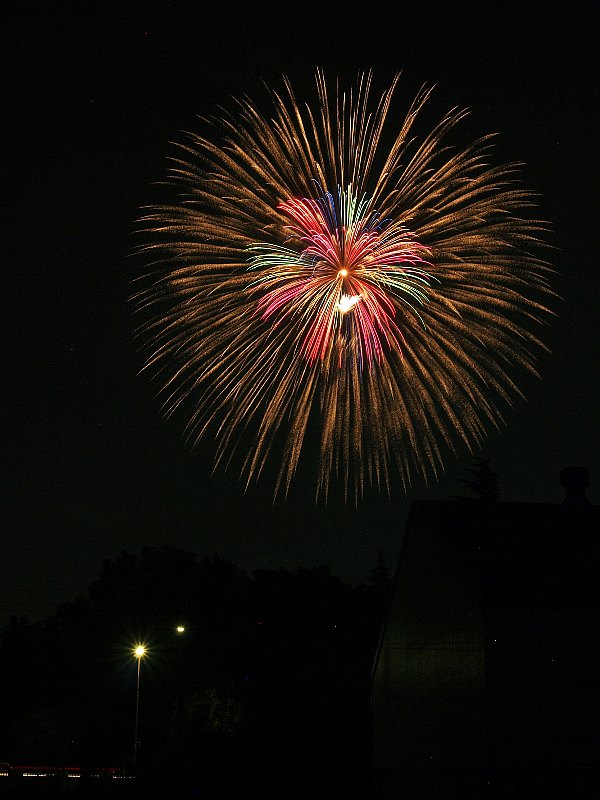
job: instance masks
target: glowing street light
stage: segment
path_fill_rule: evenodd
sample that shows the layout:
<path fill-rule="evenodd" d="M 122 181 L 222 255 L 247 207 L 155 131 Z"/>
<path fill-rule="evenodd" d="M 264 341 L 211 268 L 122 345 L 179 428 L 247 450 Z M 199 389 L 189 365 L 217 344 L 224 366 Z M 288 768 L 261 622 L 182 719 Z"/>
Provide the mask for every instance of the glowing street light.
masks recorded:
<path fill-rule="evenodd" d="M 137 761 L 139 749 L 139 740 L 138 736 L 139 724 L 139 706 L 140 684 L 140 670 L 142 658 L 146 655 L 147 649 L 143 644 L 138 644 L 133 650 L 132 652 L 135 658 L 137 658 L 137 672 L 136 695 L 135 724 L 134 749 L 134 765 L 137 766 Z"/>
<path fill-rule="evenodd" d="M 182 663 L 182 643 L 186 629 L 184 625 L 178 624 L 175 629 L 177 637 L 178 687 L 176 714 L 176 750 L 178 757 L 181 753 L 181 748 L 183 736 L 184 720 L 183 676 Z"/>

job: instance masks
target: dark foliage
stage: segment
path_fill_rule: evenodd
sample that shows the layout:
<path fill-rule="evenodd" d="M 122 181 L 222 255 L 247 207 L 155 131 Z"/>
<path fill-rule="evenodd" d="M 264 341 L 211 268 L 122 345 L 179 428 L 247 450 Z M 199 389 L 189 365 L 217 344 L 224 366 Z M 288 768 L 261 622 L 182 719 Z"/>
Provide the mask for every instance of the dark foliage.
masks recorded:
<path fill-rule="evenodd" d="M 382 616 L 381 592 L 386 575 L 383 563 L 374 568 L 374 585 L 351 587 L 330 574 L 329 568 L 260 571 L 249 577 L 221 557 L 204 558 L 170 547 L 143 549 L 139 555 L 124 552 L 106 562 L 85 597 L 60 606 L 54 615 L 37 624 L 16 618 L 0 633 L 0 683 L 4 688 L 0 746 L 4 759 L 15 762 L 70 763 L 123 766 L 131 764 L 134 747 L 136 662 L 131 649 L 141 641 L 149 648 L 140 665 L 140 764 L 155 771 L 193 763 L 194 769 L 241 768 L 263 764 L 286 769 L 354 766 L 369 763 L 369 674 Z M 186 626 L 183 635 L 175 633 L 177 624 Z"/>
<path fill-rule="evenodd" d="M 456 497 L 457 500 L 466 501 L 476 500 L 484 502 L 497 502 L 499 499 L 498 478 L 498 474 L 492 471 L 489 460 L 482 458 L 477 458 L 474 465 L 466 470 L 473 477 L 459 480 L 463 485 L 470 492 L 472 496 L 468 497 L 460 496 Z"/>

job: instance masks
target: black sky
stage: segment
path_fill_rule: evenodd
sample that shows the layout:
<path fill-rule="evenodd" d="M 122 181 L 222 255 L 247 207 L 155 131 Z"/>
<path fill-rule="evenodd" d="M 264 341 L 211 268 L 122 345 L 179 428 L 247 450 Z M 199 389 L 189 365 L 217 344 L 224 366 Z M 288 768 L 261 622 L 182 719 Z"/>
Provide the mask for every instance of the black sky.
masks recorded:
<path fill-rule="evenodd" d="M 447 497 L 459 493 L 468 454 L 448 461 L 446 479 L 391 498 L 369 495 L 357 511 L 334 501 L 329 509 L 314 508 L 312 487 L 296 486 L 287 504 L 271 504 L 270 486 L 261 486 L 246 493 L 234 475 L 211 477 L 210 446 L 191 454 L 180 439 L 180 425 L 162 420 L 154 388 L 137 375 L 141 363 L 131 338 L 130 283 L 140 265 L 128 257 L 139 207 L 153 200 L 152 182 L 162 178 L 180 130 L 198 128 L 197 115 L 210 115 L 234 96 L 264 97 L 261 80 L 277 85 L 281 72 L 289 75 L 297 89 L 311 88 L 316 65 L 350 84 L 360 69 L 374 68 L 377 88 L 403 70 L 402 94 L 408 101 L 422 83 L 437 84 L 430 122 L 455 104 L 473 109 L 464 136 L 500 131 L 499 152 L 504 160 L 524 160 L 524 183 L 540 194 L 541 215 L 553 223 L 557 290 L 562 297 L 556 321 L 544 336 L 552 354 L 540 360 L 542 380 L 520 379 L 527 399 L 506 412 L 506 429 L 491 433 L 482 451 L 499 474 L 502 500 L 560 502 L 559 469 L 582 464 L 592 471 L 591 501 L 600 502 L 598 353 L 600 272 L 598 265 L 598 13 L 585 3 L 461 4 L 393 3 L 393 10 L 367 5 L 257 3 L 242 12 L 236 3 L 49 3 L 8 2 L 3 22 L 4 126 L 10 136 L 3 163 L 6 206 L 5 278 L 3 554 L 0 563 L 0 623 L 11 613 L 43 613 L 83 591 L 106 557 L 147 544 L 171 543 L 204 555 L 221 553 L 245 569 L 330 563 L 334 572 L 352 580 L 366 580 L 380 547 L 391 565 L 396 559 L 409 496 Z"/>

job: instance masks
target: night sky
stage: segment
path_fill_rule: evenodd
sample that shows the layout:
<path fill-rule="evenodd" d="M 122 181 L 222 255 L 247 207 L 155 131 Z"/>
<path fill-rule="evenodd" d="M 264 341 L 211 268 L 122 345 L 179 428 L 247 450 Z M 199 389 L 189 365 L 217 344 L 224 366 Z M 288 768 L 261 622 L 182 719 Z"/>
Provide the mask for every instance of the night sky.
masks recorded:
<path fill-rule="evenodd" d="M 585 3 L 460 4 L 394 3 L 392 12 L 379 5 L 305 4 L 255 3 L 243 14 L 235 5 L 174 2 L 77 3 L 6 3 L 3 18 L 3 124 L 10 138 L 3 160 L 5 310 L 3 420 L 3 540 L 0 562 L 0 625 L 13 613 L 39 616 L 84 592 L 105 558 L 146 545 L 172 544 L 202 555 L 222 554 L 244 569 L 326 565 L 347 581 L 366 580 L 381 547 L 388 565 L 395 565 L 410 497 L 446 498 L 460 493 L 469 453 L 447 459 L 445 479 L 386 495 L 368 494 L 358 508 L 347 508 L 334 496 L 329 507 L 315 506 L 313 485 L 296 484 L 287 501 L 272 502 L 272 487 L 265 483 L 246 492 L 235 474 L 212 474 L 212 442 L 191 453 L 181 438 L 181 420 L 164 420 L 154 386 L 138 375 L 142 362 L 132 338 L 131 281 L 142 267 L 130 254 L 138 209 L 156 198 L 154 182 L 162 179 L 181 130 L 199 130 L 197 115 L 210 115 L 242 93 L 261 101 L 265 96 L 262 81 L 279 87 L 282 72 L 290 77 L 299 95 L 312 86 L 316 66 L 350 85 L 360 69 L 374 68 L 377 89 L 403 70 L 400 94 L 407 103 L 424 82 L 438 86 L 425 120 L 433 124 L 452 106 L 470 107 L 473 113 L 464 128 L 464 140 L 499 131 L 498 160 L 524 160 L 524 185 L 540 194 L 540 216 L 551 221 L 557 293 L 556 320 L 543 335 L 551 353 L 540 358 L 541 380 L 519 376 L 526 400 L 505 411 L 505 429 L 491 433 L 481 452 L 499 475 L 501 500 L 560 503 L 559 470 L 581 464 L 593 473 L 589 499 L 600 503 L 598 247 L 598 20 Z"/>

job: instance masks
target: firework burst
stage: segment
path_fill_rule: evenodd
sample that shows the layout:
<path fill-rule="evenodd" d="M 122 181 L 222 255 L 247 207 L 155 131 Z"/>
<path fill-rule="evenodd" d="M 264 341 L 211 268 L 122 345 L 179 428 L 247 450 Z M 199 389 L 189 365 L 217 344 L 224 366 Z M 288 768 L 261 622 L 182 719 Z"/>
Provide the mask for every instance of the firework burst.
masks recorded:
<path fill-rule="evenodd" d="M 519 392 L 509 373 L 517 366 L 535 372 L 534 352 L 541 346 L 532 329 L 545 318 L 548 268 L 534 253 L 544 224 L 526 219 L 533 198 L 515 183 L 516 165 L 490 166 L 490 136 L 462 148 L 449 148 L 445 141 L 466 112 L 453 110 L 420 140 L 411 130 L 431 90 L 420 91 L 389 141 L 390 107 L 398 79 L 372 104 L 370 74 L 362 75 L 351 92 L 330 91 L 318 72 L 316 105 L 301 106 L 287 80 L 284 93 L 270 93 L 272 112 L 264 117 L 250 101 L 239 101 L 235 113 L 213 120 L 218 134 L 214 141 L 191 133 L 171 171 L 178 202 L 152 209 L 143 218 L 147 240 L 142 252 L 153 254 L 156 269 L 149 284 L 136 295 L 137 306 L 150 313 L 141 330 L 148 349 L 147 367 L 162 376 L 167 410 L 192 402 L 187 431 L 194 444 L 209 431 L 217 436 L 216 461 L 228 461 L 246 429 L 254 438 L 242 466 L 248 480 L 258 476 L 273 448 L 281 459 L 276 491 L 287 490 L 297 469 L 310 424 L 320 431 L 318 488 L 325 493 L 335 479 L 360 496 L 366 482 L 386 486 L 395 472 L 406 485 L 414 473 L 436 474 L 442 465 L 442 443 L 454 448 L 461 439 L 471 449 L 481 441 L 486 423 L 499 424 L 501 408 Z"/>

